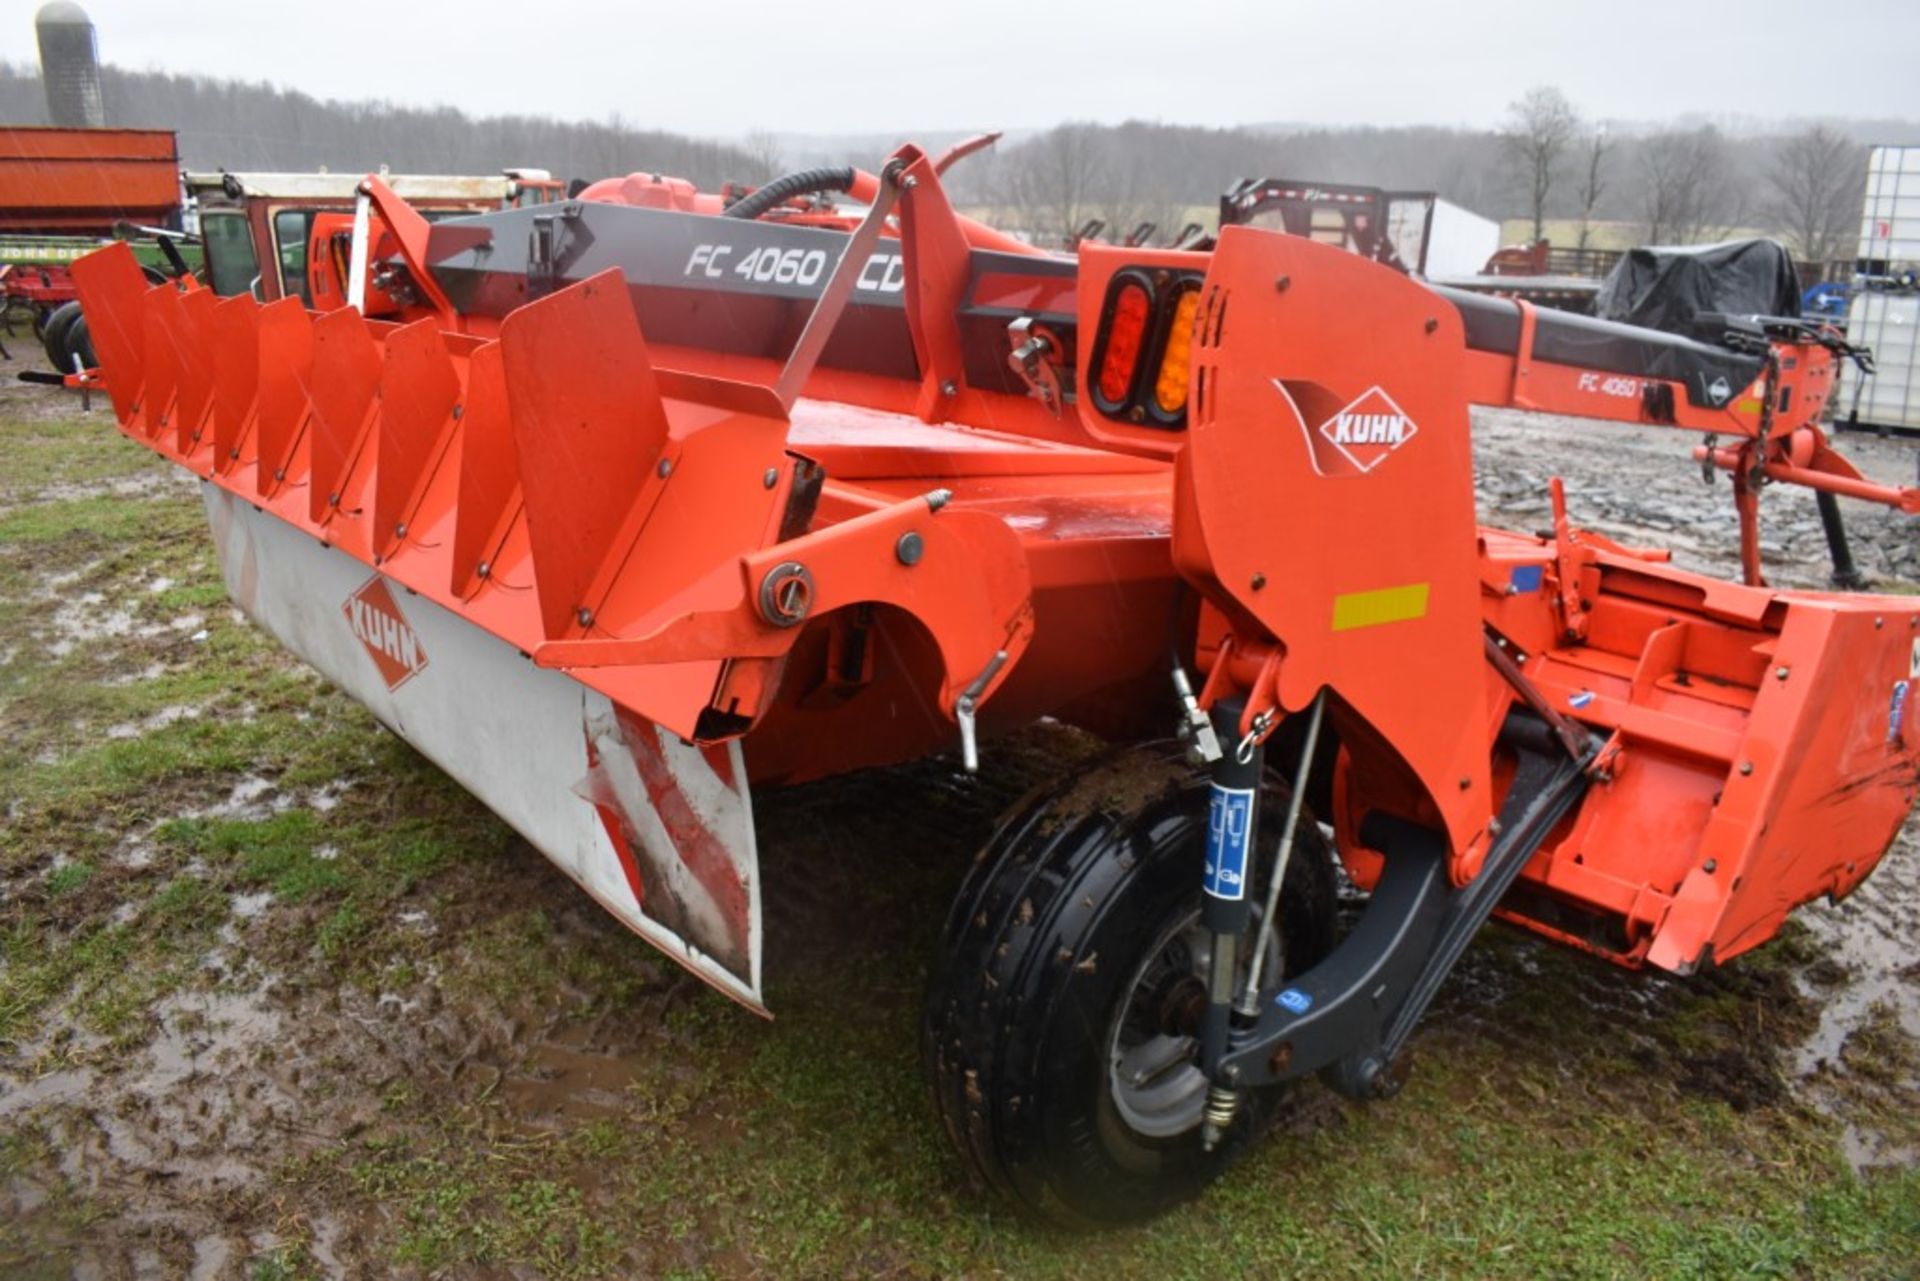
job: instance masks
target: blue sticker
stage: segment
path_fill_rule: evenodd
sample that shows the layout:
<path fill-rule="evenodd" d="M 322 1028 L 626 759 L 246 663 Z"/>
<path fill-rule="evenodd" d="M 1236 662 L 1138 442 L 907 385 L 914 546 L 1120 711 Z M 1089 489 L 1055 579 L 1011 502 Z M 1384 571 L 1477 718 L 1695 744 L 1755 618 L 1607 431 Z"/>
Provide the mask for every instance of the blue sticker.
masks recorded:
<path fill-rule="evenodd" d="M 1543 581 L 1543 566 L 1536 564 L 1531 565 L 1515 565 L 1510 572 L 1510 589 L 1514 594 L 1539 591 Z"/>
<path fill-rule="evenodd" d="M 1888 737 L 1890 743 L 1898 740 L 1903 723 L 1907 698 L 1911 683 L 1905 680 L 1894 683 Z"/>
<path fill-rule="evenodd" d="M 1583 690 L 1570 695 L 1568 700 L 1571 707 L 1575 709 L 1583 709 L 1594 701 L 1595 695 L 1590 691 Z"/>
<path fill-rule="evenodd" d="M 1276 1005 L 1296 1015 L 1302 1015 L 1311 1008 L 1313 1001 L 1312 995 L 1293 987 L 1280 992 L 1276 999 Z"/>
<path fill-rule="evenodd" d="M 1204 888 L 1206 893 L 1217 898 L 1236 901 L 1244 898 L 1255 793 L 1253 789 L 1230 789 L 1214 784 L 1211 791 Z"/>

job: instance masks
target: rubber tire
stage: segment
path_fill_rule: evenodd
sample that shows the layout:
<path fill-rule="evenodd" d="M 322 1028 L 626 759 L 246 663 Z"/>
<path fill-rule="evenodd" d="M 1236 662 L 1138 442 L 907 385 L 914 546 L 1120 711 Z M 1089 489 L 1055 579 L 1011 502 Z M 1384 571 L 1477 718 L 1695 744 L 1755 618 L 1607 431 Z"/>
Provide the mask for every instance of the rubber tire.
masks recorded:
<path fill-rule="evenodd" d="M 81 315 L 80 303 L 76 300 L 70 300 L 55 307 L 49 314 L 40 332 L 42 346 L 52 368 L 63 374 L 73 372 L 67 357 L 66 343 L 68 331 Z"/>
<path fill-rule="evenodd" d="M 83 314 L 75 320 L 66 332 L 65 347 L 68 357 L 67 365 L 64 372 L 72 373 L 72 357 L 78 355 L 83 367 L 89 369 L 97 367 L 98 362 L 90 337 L 90 330 L 86 319 Z"/>
<path fill-rule="evenodd" d="M 954 902 L 929 984 L 921 1048 L 935 1100 L 949 1135 L 981 1177 L 1032 1217 L 1072 1230 L 1094 1230 L 1150 1219 L 1195 1196 L 1223 1173 L 1272 1123 L 1287 1087 L 1245 1092 L 1235 1125 L 1214 1153 L 1203 1152 L 1197 1128 L 1169 1140 L 1151 1140 L 1126 1128 L 1111 1098 L 1107 1059 L 1113 1018 L 1146 953 L 1178 917 L 1199 907 L 1209 779 L 1187 764 L 1175 743 L 1129 748 L 1082 770 L 1069 783 L 1023 801 L 976 861 Z M 1332 857 L 1316 825 L 1304 815 L 1282 895 L 1281 926 L 1286 974 L 1298 973 L 1332 949 L 1336 904 Z M 1286 804 L 1285 784 L 1271 775 L 1263 795 L 1259 867 L 1270 868 Z"/>

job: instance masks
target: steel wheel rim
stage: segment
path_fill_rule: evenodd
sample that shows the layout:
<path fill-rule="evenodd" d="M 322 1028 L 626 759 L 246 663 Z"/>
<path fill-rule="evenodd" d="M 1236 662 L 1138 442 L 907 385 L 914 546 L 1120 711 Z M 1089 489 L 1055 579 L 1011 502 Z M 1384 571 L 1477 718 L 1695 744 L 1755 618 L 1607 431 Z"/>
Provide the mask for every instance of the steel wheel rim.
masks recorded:
<path fill-rule="evenodd" d="M 1203 927 L 1198 906 L 1170 921 L 1132 973 L 1119 998 L 1108 1039 L 1107 1089 L 1119 1118 L 1132 1131 L 1150 1139 L 1168 1140 L 1200 1129 L 1209 1083 L 1197 1065 L 1198 1039 L 1184 1026 L 1186 1007 L 1196 1000 L 1204 1005 L 1207 973 L 1211 958 L 1211 936 Z M 1266 973 L 1280 974 L 1281 944 L 1277 930 L 1268 951 Z M 1243 956 L 1237 975 L 1244 982 L 1247 966 Z M 1255 904 L 1254 929 L 1261 914 Z"/>

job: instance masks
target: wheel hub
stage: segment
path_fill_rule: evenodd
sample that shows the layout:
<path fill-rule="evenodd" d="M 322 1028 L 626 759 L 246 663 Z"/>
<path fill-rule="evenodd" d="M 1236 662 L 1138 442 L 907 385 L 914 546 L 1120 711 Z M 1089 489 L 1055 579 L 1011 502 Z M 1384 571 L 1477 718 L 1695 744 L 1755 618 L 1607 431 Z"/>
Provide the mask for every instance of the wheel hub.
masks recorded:
<path fill-rule="evenodd" d="M 1168 1140 L 1198 1129 L 1202 1122 L 1209 1083 L 1197 1064 L 1199 1023 L 1207 1002 L 1206 982 L 1211 958 L 1211 939 L 1196 908 L 1174 919 L 1142 960 L 1118 1002 L 1109 1052 L 1109 1089 L 1119 1117 L 1131 1129 L 1145 1137 Z M 1266 962 L 1268 973 L 1279 973 L 1280 947 L 1276 932 Z"/>

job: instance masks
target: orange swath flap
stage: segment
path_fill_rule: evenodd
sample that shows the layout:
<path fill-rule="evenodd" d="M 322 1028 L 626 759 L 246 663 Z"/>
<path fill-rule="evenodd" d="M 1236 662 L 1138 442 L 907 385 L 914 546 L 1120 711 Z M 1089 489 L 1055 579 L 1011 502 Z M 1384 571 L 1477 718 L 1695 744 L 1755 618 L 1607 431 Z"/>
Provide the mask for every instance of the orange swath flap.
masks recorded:
<path fill-rule="evenodd" d="M 141 298 L 150 288 L 129 245 L 121 241 L 76 260 L 71 267 L 96 355 L 100 362 L 116 415 L 123 428 L 132 431 L 144 374 L 144 325 Z"/>
<path fill-rule="evenodd" d="M 437 320 L 428 318 L 394 330 L 385 337 L 378 434 L 378 468 L 375 476 L 374 513 L 375 544 L 390 555 L 426 472 L 439 453 L 461 388 Z"/>
<path fill-rule="evenodd" d="M 300 428 L 307 420 L 307 389 L 313 384 L 313 319 L 297 298 L 285 298 L 262 307 L 254 327 L 259 342 L 260 462 L 256 482 L 262 496 L 278 491 L 293 461 L 293 449 L 300 441 Z"/>
<path fill-rule="evenodd" d="M 309 393 L 312 410 L 310 430 L 310 518 L 317 524 L 325 521 L 337 503 L 351 464 L 358 452 L 381 375 L 382 360 L 365 321 L 358 311 L 348 308 L 324 314 L 313 323 L 313 360 Z"/>
<path fill-rule="evenodd" d="M 496 556 L 520 504 L 519 480 L 500 343 L 492 342 L 476 349 L 469 361 L 467 394 L 460 425 L 459 489 L 456 509 L 451 587 L 463 600 L 478 590 L 486 576 L 480 568 Z"/>
<path fill-rule="evenodd" d="M 209 290 L 193 289 L 180 295 L 176 313 L 176 334 L 180 356 L 178 403 L 175 415 L 176 447 L 182 455 L 191 454 L 204 437 L 214 395 L 214 337 L 212 316 L 217 300 Z"/>
<path fill-rule="evenodd" d="M 211 321 L 214 345 L 218 355 L 214 367 L 214 408 L 215 472 L 225 474 L 238 459 L 242 434 L 248 418 L 254 411 L 259 380 L 259 306 L 249 293 L 219 301 L 213 309 Z"/>
<path fill-rule="evenodd" d="M 147 293 L 143 302 L 146 390 L 143 398 L 147 432 L 150 438 L 159 440 L 161 431 L 173 422 L 173 405 L 178 387 L 181 358 L 179 332 L 179 296 L 171 287 L 155 287 Z"/>
<path fill-rule="evenodd" d="M 541 613 L 549 637 L 567 633 L 598 571 L 609 556 L 633 504 L 666 441 L 669 428 L 652 365 L 620 270 L 612 269 L 512 312 L 503 324 L 501 338 L 512 425 Z"/>

